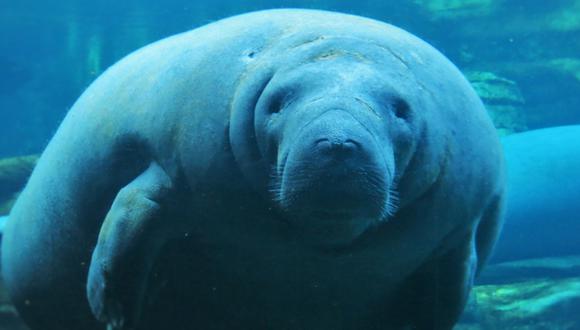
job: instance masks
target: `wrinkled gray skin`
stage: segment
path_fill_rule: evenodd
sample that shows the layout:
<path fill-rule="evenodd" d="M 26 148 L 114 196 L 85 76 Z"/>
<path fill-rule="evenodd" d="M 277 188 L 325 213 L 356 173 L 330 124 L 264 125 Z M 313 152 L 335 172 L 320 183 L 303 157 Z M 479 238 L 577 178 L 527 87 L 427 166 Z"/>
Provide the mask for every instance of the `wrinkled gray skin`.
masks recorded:
<path fill-rule="evenodd" d="M 11 215 L 4 237 L 2 260 L 8 289 L 24 319 L 35 329 L 100 329 L 107 322 L 112 329 L 395 329 L 413 326 L 419 329 L 450 329 L 459 315 L 476 274 L 488 256 L 497 235 L 503 195 L 502 161 L 498 139 L 479 99 L 456 68 L 431 46 L 399 29 L 368 19 L 334 13 L 300 10 L 279 10 L 253 13 L 220 21 L 161 41 L 132 54 L 105 72 L 79 99 L 48 146 Z"/>

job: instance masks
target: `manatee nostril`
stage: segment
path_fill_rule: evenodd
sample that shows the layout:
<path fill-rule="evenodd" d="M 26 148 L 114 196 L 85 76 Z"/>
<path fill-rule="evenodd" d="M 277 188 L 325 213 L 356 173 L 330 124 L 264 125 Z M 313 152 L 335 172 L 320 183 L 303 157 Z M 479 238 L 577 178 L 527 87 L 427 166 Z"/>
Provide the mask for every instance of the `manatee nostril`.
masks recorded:
<path fill-rule="evenodd" d="M 349 148 L 355 149 L 360 147 L 360 143 L 354 140 L 350 139 L 346 139 L 343 144 L 344 147 Z"/>
<path fill-rule="evenodd" d="M 315 139 L 314 143 L 316 146 L 330 144 L 330 140 L 327 138 L 320 138 L 316 140 Z"/>
<path fill-rule="evenodd" d="M 339 139 L 335 139 L 331 140 L 327 138 L 320 138 L 315 141 L 315 146 L 323 152 L 348 153 L 356 151 L 360 147 L 360 143 L 354 140 L 350 139 L 344 139 L 346 140 Z"/>

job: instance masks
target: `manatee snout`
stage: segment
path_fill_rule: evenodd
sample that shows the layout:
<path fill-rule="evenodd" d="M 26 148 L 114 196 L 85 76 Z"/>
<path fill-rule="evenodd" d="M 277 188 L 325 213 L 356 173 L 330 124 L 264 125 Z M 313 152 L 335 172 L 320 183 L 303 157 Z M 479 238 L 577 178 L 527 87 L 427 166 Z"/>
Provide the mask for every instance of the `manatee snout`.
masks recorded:
<path fill-rule="evenodd" d="M 389 195 L 392 185 L 387 164 L 377 141 L 377 133 L 368 130 L 359 119 L 348 111 L 339 109 L 332 109 L 321 114 L 304 125 L 295 136 L 280 164 L 281 171 L 277 190 L 279 202 L 283 209 L 301 219 L 309 219 L 318 223 L 327 221 L 336 227 L 356 225 L 357 229 L 350 233 L 353 234 L 372 223 L 383 219 L 389 211 Z"/>
<path fill-rule="evenodd" d="M 381 171 L 385 166 L 373 134 L 367 130 L 359 120 L 346 111 L 342 110 L 330 110 L 317 117 L 300 130 L 296 140 L 291 146 L 288 154 L 287 165 L 289 171 L 294 164 L 302 169 L 303 164 L 307 164 L 310 168 L 320 179 L 324 178 L 339 179 L 345 181 L 357 181 L 357 176 L 364 174 L 360 170 L 365 169 L 369 172 L 376 170 Z M 287 175 L 292 175 L 290 170 Z"/>
<path fill-rule="evenodd" d="M 338 136 L 340 137 L 332 136 L 327 137 L 321 137 L 315 141 L 315 147 L 319 149 L 320 154 L 327 157 L 330 160 L 334 160 L 347 159 L 352 157 L 356 157 L 356 153 L 360 152 L 361 146 L 360 142 L 354 140 L 350 138 L 346 137 Z"/>
<path fill-rule="evenodd" d="M 338 110 L 333 110 L 326 113 L 316 119 L 304 130 L 303 137 L 305 144 L 310 144 L 313 149 L 310 155 L 307 145 L 304 151 L 307 153 L 304 157 L 313 157 L 327 165 L 331 166 L 338 162 L 345 162 L 350 166 L 364 161 L 366 150 L 372 142 L 369 135 L 357 120 L 344 111 Z"/>

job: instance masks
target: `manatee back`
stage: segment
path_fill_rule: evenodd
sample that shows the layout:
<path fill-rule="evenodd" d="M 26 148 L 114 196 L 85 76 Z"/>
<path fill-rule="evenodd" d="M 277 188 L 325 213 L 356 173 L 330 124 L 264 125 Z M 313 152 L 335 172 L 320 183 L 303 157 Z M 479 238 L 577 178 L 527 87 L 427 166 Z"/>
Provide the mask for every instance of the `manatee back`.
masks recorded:
<path fill-rule="evenodd" d="M 580 231 L 580 222 L 577 217 L 580 212 L 580 145 L 577 141 L 580 134 L 580 125 L 575 125 L 540 129 L 511 135 L 501 139 L 506 156 L 507 172 L 507 197 L 506 222 L 491 262 L 498 262 L 528 258 L 555 257 L 565 255 L 574 255 L 580 253 L 580 246 L 577 236 Z"/>

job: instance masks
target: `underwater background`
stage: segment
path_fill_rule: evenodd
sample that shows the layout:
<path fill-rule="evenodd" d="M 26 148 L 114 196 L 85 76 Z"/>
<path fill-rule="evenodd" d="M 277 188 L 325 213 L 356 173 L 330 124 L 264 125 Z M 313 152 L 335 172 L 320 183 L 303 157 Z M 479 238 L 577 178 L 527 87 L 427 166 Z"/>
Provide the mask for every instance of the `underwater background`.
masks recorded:
<path fill-rule="evenodd" d="M 484 102 L 501 136 L 506 137 L 528 131 L 561 126 L 580 125 L 580 0 L 410 0 L 406 1 L 370 0 L 345 1 L 315 0 L 304 1 L 166 0 L 84 1 L 80 0 L 22 1 L 0 1 L 0 216 L 8 213 L 13 200 L 35 161 L 35 155 L 42 151 L 70 107 L 87 86 L 108 67 L 132 51 L 156 40 L 233 15 L 260 9 L 294 7 L 333 10 L 369 17 L 396 25 L 418 36 L 431 44 L 454 62 L 468 78 Z M 553 198 L 550 202 L 559 211 L 551 211 L 549 221 L 534 223 L 540 236 L 502 237 L 517 246 L 504 248 L 507 252 L 485 269 L 458 329 L 580 329 L 580 232 L 579 199 Z M 574 167 L 580 153 L 580 128 L 555 142 L 555 146 L 566 144 L 570 151 L 557 155 L 559 164 L 551 174 L 559 187 L 565 187 L 567 196 L 580 196 L 580 167 Z M 6 295 L 0 293 L 0 329 L 25 329 L 16 317 Z M 543 227 L 550 221 L 564 223 L 552 237 L 542 240 Z M 518 228 L 508 229 L 507 233 L 518 232 Z M 551 255 L 542 252 L 549 251 L 557 251 Z"/>

